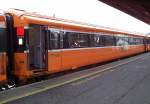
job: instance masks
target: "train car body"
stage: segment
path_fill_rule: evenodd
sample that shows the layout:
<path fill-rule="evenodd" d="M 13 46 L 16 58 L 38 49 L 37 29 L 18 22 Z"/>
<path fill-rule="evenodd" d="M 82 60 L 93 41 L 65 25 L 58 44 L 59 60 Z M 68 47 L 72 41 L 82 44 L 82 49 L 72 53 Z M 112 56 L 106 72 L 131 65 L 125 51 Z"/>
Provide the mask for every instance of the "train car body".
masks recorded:
<path fill-rule="evenodd" d="M 40 15 L 33 13 L 29 13 L 25 11 L 17 10 L 10 10 L 5 13 L 10 16 L 13 24 L 10 33 L 12 37 L 10 37 L 11 43 L 11 51 L 9 63 L 12 68 L 11 74 L 21 81 L 23 81 L 33 77 L 54 73 L 77 68 L 83 66 L 109 61 L 111 60 L 129 56 L 140 53 L 150 50 L 149 42 L 144 42 L 146 37 L 127 32 L 116 30 L 109 28 L 100 27 L 81 23 L 74 22 L 61 19 L 52 18 L 45 16 Z M 0 78 L 2 78 L 2 74 L 0 74 Z M 0 58 L 1 61 L 1 55 Z M 1 67 L 2 62 L 0 66 Z"/>
<path fill-rule="evenodd" d="M 6 47 L 6 40 L 7 42 L 6 37 L 6 28 L 5 15 L 4 14 L 0 14 L 0 85 L 5 83 L 7 80 L 6 75 L 7 77 L 6 72 L 6 64 L 7 60 L 6 53 L 7 50 L 6 49 L 7 45 Z"/>
<path fill-rule="evenodd" d="M 150 50 L 150 37 L 145 37 L 144 41 L 145 47 L 145 52 L 149 52 Z"/>

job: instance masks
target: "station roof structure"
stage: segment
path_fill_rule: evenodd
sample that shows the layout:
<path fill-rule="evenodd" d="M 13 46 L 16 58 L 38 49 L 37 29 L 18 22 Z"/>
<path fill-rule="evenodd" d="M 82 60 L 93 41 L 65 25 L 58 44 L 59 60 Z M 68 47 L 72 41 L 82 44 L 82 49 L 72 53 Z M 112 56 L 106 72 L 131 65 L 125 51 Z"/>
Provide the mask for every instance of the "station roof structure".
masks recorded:
<path fill-rule="evenodd" d="M 148 0 L 98 0 L 109 5 L 122 11 L 142 21 L 150 25 L 150 1 Z"/>

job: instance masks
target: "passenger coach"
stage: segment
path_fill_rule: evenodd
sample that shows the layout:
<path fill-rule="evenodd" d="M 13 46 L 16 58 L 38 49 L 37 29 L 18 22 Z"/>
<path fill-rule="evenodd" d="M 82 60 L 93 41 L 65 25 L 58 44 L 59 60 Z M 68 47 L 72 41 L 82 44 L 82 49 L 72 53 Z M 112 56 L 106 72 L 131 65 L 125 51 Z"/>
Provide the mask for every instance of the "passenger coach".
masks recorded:
<path fill-rule="evenodd" d="M 137 34 L 116 30 L 114 29 L 101 27 L 87 24 L 75 22 L 67 20 L 53 18 L 33 13 L 29 13 L 25 11 L 19 10 L 11 10 L 6 12 L 7 15 L 9 15 L 9 30 L 8 34 L 10 42 L 10 50 L 7 52 L 10 52 L 8 59 L 10 63 L 7 65 L 12 66 L 12 70 L 8 72 L 13 76 L 21 81 L 24 81 L 30 78 L 43 75 L 59 72 L 72 69 L 75 69 L 79 67 L 97 63 L 99 63 L 132 55 L 144 52 L 150 50 L 149 45 L 149 38 L 144 36 L 141 34 Z M 0 55 L 0 68 L 2 69 L 0 72 L 0 78 L 6 78 L 5 74 L 6 70 L 6 63 L 5 48 L 0 44 L 1 57 Z M 3 45 L 6 42 L 3 40 L 1 41 Z M 0 32 L 0 36 L 3 36 L 2 33 Z M 4 19 L 0 19 L 0 21 L 4 21 Z M 5 39 L 5 35 L 3 38 Z"/>

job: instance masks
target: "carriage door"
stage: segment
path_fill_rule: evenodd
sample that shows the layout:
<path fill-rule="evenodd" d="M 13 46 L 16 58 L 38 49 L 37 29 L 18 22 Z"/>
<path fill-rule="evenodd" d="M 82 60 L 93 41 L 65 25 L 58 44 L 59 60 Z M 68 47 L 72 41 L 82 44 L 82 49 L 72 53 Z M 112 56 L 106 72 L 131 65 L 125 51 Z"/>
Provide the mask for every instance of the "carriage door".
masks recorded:
<path fill-rule="evenodd" d="M 7 41 L 6 34 L 7 36 L 6 32 L 6 28 L 5 19 L 4 15 L 0 14 L 0 81 L 5 80 L 6 80 L 6 61 L 7 63 L 6 58 L 7 60 L 6 56 L 7 48 L 7 42 L 6 44 Z"/>
<path fill-rule="evenodd" d="M 40 25 L 33 25 L 33 24 L 29 26 L 29 65 L 31 70 L 46 70 L 47 68 L 47 57 L 46 42 L 46 38 L 47 32 L 44 30 L 48 29 L 44 26 Z"/>

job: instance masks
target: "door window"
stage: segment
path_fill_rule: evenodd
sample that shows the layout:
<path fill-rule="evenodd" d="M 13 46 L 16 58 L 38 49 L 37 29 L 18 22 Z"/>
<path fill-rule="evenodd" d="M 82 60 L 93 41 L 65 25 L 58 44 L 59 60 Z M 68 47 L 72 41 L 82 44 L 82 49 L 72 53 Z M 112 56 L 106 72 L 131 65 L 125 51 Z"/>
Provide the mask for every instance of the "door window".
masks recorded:
<path fill-rule="evenodd" d="M 6 40 L 7 42 L 6 37 L 6 27 L 4 17 L 0 15 L 0 52 L 5 52 L 6 50 L 7 45 L 6 47 Z"/>

